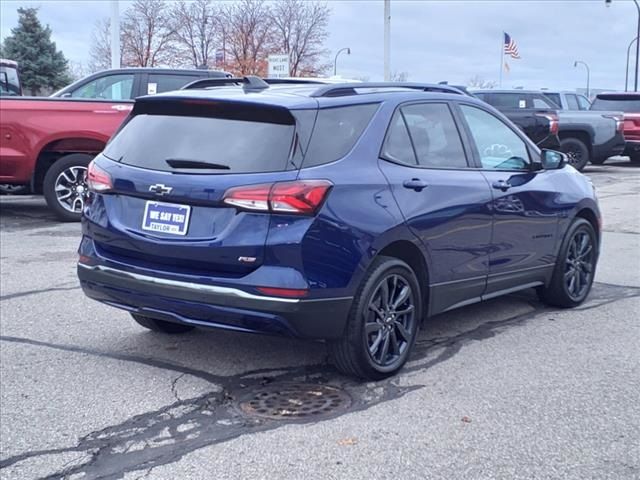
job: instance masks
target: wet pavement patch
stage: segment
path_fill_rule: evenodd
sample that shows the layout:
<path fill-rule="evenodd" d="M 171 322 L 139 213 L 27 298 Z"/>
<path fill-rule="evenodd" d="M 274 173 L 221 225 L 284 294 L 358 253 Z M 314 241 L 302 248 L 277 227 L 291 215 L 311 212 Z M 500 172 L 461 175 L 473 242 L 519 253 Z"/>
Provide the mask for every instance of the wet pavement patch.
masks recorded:
<path fill-rule="evenodd" d="M 275 383 L 260 388 L 241 399 L 238 405 L 241 411 L 247 415 L 276 420 L 285 420 L 327 417 L 347 410 L 351 404 L 351 397 L 344 391 L 333 386 L 305 383 Z"/>

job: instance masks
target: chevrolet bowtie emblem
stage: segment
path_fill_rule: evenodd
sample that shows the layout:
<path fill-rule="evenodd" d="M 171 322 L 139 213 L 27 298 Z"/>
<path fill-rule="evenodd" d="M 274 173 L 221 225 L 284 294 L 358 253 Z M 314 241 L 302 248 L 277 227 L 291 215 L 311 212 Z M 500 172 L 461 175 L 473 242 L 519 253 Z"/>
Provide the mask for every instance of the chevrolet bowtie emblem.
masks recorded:
<path fill-rule="evenodd" d="M 162 195 L 170 193 L 173 189 L 172 187 L 168 187 L 163 184 L 157 184 L 149 186 L 149 191 L 154 193 L 158 195 Z"/>

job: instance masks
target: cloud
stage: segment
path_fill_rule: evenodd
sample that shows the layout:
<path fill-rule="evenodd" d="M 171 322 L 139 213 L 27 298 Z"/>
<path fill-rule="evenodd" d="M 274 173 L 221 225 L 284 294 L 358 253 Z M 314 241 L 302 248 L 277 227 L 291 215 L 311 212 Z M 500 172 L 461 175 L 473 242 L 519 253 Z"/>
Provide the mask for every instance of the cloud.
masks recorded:
<path fill-rule="evenodd" d="M 502 32 L 507 31 L 518 44 L 522 60 L 510 60 L 511 73 L 504 76 L 504 87 L 520 85 L 530 89 L 542 87 L 572 89 L 586 85 L 586 75 L 583 67 L 573 68 L 573 60 L 583 60 L 591 66 L 591 86 L 597 88 L 623 89 L 627 46 L 636 33 L 637 12 L 632 1 L 614 0 L 610 8 L 606 8 L 604 0 L 528 1 L 521 0 L 499 1 L 479 1 L 391 0 L 391 70 L 409 72 L 410 80 L 435 82 L 445 80 L 455 83 L 464 83 L 477 74 L 488 80 L 498 80 Z M 328 48 L 332 53 L 329 59 L 332 64 L 335 52 L 342 47 L 351 47 L 352 55 L 340 54 L 337 72 L 344 77 L 368 77 L 372 80 L 381 80 L 383 75 L 383 2 L 364 0 L 349 1 L 329 0 L 328 4 L 332 10 Z M 17 22 L 17 8 L 21 6 L 40 6 L 40 20 L 52 27 L 54 41 L 70 60 L 84 63 L 88 61 L 94 21 L 109 15 L 109 1 L 27 1 L 3 0 L 0 4 L 0 38 L 6 37 Z M 120 12 L 124 11 L 130 2 L 120 2 Z"/>

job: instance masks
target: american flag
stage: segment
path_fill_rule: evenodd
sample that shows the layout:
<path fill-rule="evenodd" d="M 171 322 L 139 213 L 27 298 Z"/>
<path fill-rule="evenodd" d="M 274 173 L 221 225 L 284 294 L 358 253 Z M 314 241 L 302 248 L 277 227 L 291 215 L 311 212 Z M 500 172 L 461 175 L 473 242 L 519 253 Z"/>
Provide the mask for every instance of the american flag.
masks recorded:
<path fill-rule="evenodd" d="M 515 41 L 506 33 L 504 33 L 504 53 L 510 56 L 515 59 L 520 59 L 517 45 Z"/>

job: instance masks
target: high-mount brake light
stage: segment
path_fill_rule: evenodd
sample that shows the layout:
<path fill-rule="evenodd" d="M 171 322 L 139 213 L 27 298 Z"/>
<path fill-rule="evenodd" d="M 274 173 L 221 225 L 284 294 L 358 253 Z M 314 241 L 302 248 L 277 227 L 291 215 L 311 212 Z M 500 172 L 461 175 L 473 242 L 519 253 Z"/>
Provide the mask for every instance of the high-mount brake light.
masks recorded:
<path fill-rule="evenodd" d="M 105 192 L 111 190 L 113 187 L 112 180 L 109 174 L 98 166 L 95 161 L 91 161 L 88 167 L 86 181 L 89 189 L 94 192 Z"/>
<path fill-rule="evenodd" d="M 265 184 L 230 188 L 224 195 L 224 203 L 243 209 L 255 211 L 311 215 L 315 213 L 323 202 L 333 184 L 326 180 L 300 180 L 289 182 L 277 182 L 273 184 Z"/>

